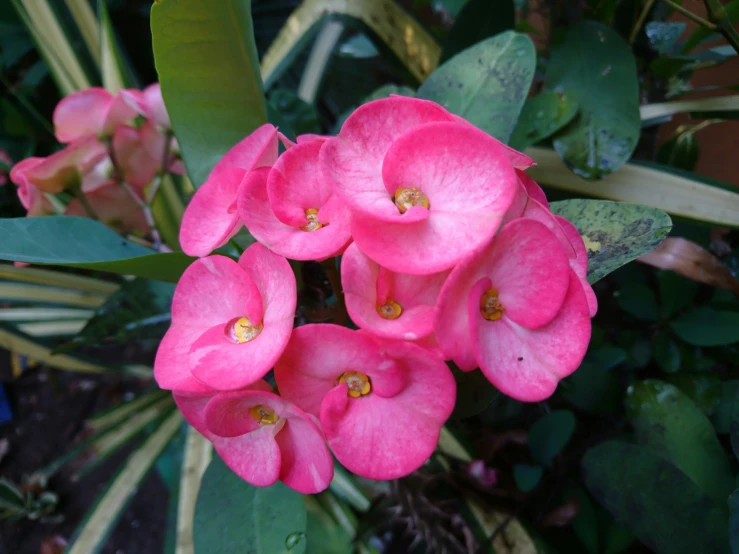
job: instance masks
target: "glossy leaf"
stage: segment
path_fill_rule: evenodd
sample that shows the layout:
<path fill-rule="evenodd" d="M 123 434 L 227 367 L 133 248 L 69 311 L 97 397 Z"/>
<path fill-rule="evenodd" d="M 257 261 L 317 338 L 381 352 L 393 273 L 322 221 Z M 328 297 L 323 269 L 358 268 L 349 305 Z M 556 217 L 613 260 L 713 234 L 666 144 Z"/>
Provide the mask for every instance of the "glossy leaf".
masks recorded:
<path fill-rule="evenodd" d="M 582 465 L 584 481 L 593 496 L 621 523 L 637 536 L 648 548 L 661 554 L 692 554 L 702 552 L 714 554 L 726 554 L 729 550 L 726 538 L 727 518 L 722 507 L 717 506 L 692 480 L 657 453 L 640 446 L 623 442 L 609 441 L 589 449 L 583 458 Z"/>
<path fill-rule="evenodd" d="M 527 100 L 524 105 L 509 142 L 512 147 L 518 150 L 522 150 L 551 136 L 573 120 L 578 111 L 578 105 L 572 96 L 558 92 L 549 91 L 541 93 Z"/>
<path fill-rule="evenodd" d="M 552 212 L 566 218 L 575 225 L 584 239 L 589 258 L 588 279 L 591 284 L 623 265 L 649 252 L 662 242 L 671 228 L 672 223 L 668 215 L 659 210 L 638 205 L 606 201 L 577 199 L 551 203 Z"/>
<path fill-rule="evenodd" d="M 536 58 L 533 43 L 526 35 L 508 31 L 482 41 L 458 54 L 442 65 L 427 78 L 418 90 L 417 96 L 439 103 L 453 113 L 462 117 L 503 142 L 507 142 L 513 130 L 533 79 Z"/>
<path fill-rule="evenodd" d="M 194 532 L 195 552 L 213 554 L 230 554 L 245 552 L 252 554 L 278 554 L 282 553 L 301 554 L 305 551 L 306 509 L 301 495 L 280 482 L 270 487 L 255 487 L 245 482 L 230 470 L 215 454 L 203 477 L 195 509 Z"/>
<path fill-rule="evenodd" d="M 639 139 L 641 123 L 639 113 L 639 93 L 635 61 L 629 45 L 612 29 L 594 22 L 581 22 L 568 29 L 563 39 L 554 44 L 545 79 L 545 88 L 571 96 L 580 106 L 579 117 L 553 140 L 554 148 L 571 170 L 586 179 L 597 179 L 617 170 L 629 159 Z"/>
<path fill-rule="evenodd" d="M 515 20 L 514 0 L 468 0 L 454 20 L 454 24 L 448 33 L 443 45 L 440 63 L 444 62 L 458 53 L 480 41 L 500 33 L 514 28 Z"/>
<path fill-rule="evenodd" d="M 657 380 L 638 381 L 627 389 L 626 412 L 635 430 L 637 439 L 640 443 L 658 452 L 689 477 L 720 506 L 723 506 L 734 485 L 734 478 L 723 449 L 708 418 L 690 398 L 673 385 Z"/>
<path fill-rule="evenodd" d="M 164 99 L 190 176 L 195 186 L 201 186 L 213 167 L 230 148 L 267 120 L 266 111 L 251 19 L 251 2 L 247 0 L 226 0 L 215 2 L 208 0 L 161 0 L 152 6 L 151 21 L 154 56 Z"/>
<path fill-rule="evenodd" d="M 0 236 L 14 238 L 0 242 L 0 259 L 46 265 L 62 265 L 130 275 L 165 281 L 176 282 L 181 274 L 194 259 L 182 253 L 158 253 L 124 239 L 100 223 L 87 218 L 67 216 L 48 216 L 42 217 L 0 219 Z"/>
<path fill-rule="evenodd" d="M 717 375 L 696 373 L 680 373 L 667 376 L 666 380 L 679 389 L 686 395 L 709 417 L 714 414 L 719 404 L 721 393 L 721 381 Z"/>
<path fill-rule="evenodd" d="M 536 461 L 546 466 L 551 466 L 554 459 L 565 447 L 573 435 L 576 424 L 575 416 L 568 410 L 555 410 L 542 417 L 531 426 L 528 437 L 529 450 Z"/>
<path fill-rule="evenodd" d="M 716 310 L 703 306 L 685 313 L 671 322 L 671 327 L 679 337 L 688 343 L 697 346 L 718 346 L 732 344 L 739 342 L 739 312 Z"/>

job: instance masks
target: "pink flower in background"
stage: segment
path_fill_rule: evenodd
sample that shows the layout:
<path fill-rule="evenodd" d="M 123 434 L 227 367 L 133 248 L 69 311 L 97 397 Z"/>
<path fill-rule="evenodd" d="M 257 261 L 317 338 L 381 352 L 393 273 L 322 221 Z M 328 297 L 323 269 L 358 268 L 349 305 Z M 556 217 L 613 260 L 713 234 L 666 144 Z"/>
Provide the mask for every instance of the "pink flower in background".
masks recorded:
<path fill-rule="evenodd" d="M 165 107 L 159 83 L 153 83 L 141 91 L 133 89 L 123 89 L 119 93 L 124 101 L 140 115 L 145 117 L 156 126 L 164 130 L 171 130 L 171 124 L 170 119 Z"/>
<path fill-rule="evenodd" d="M 341 266 L 342 287 L 344 291 L 347 310 L 353 322 L 361 328 L 381 337 L 409 340 L 417 340 L 433 333 L 433 325 L 438 297 L 449 271 L 427 275 L 411 275 L 396 273 L 378 265 L 360 251 L 356 244 L 351 244 L 343 255 Z"/>
<path fill-rule="evenodd" d="M 521 401 L 538 401 L 549 397 L 554 391 L 559 380 L 573 372 L 579 365 L 587 350 L 591 329 L 588 304 L 578 277 L 570 267 L 569 260 L 555 234 L 543 224 L 532 219 L 522 218 L 511 222 L 502 229 L 490 245 L 455 268 L 442 289 L 435 325 L 435 334 L 446 356 L 454 360 L 461 369 L 469 371 L 479 366 L 488 379 L 502 392 Z"/>
<path fill-rule="evenodd" d="M 271 388 L 265 381 L 258 381 L 247 389 L 217 393 L 174 393 L 174 397 L 185 418 L 212 443 L 224 462 L 241 478 L 255 486 L 271 486 L 279 479 L 288 486 L 304 494 L 312 494 L 326 490 L 333 476 L 333 461 L 316 418 L 271 392 Z"/>
<path fill-rule="evenodd" d="M 497 230 L 516 193 L 517 181 L 508 151 L 496 140 L 474 126 L 459 122 L 441 107 L 431 102 L 406 97 L 392 97 L 371 102 L 360 107 L 346 120 L 338 136 L 327 141 L 320 154 L 323 173 L 353 213 L 352 236 L 361 250 L 377 263 L 395 272 L 414 274 L 436 273 L 451 267 L 465 256 L 489 241 Z"/>
<path fill-rule="evenodd" d="M 69 143 L 89 137 L 109 137 L 114 133 L 115 129 L 122 125 L 128 124 L 138 115 L 137 110 L 130 106 L 121 95 L 114 95 L 102 88 L 92 87 L 74 93 L 64 98 L 57 104 L 53 116 L 53 122 L 57 139 L 63 143 Z"/>
<path fill-rule="evenodd" d="M 240 229 L 241 225 L 237 208 L 237 194 L 244 177 L 253 169 L 270 166 L 276 161 L 278 152 L 278 131 L 272 124 L 265 124 L 258 128 L 247 137 L 233 147 L 216 165 L 206 181 L 197 191 L 188 205 L 183 217 L 180 230 L 180 241 L 183 251 L 192 256 L 205 256 L 224 244 Z"/>
<path fill-rule="evenodd" d="M 262 378 L 271 368 L 287 344 L 292 328 L 296 305 L 296 284 L 294 275 L 287 261 L 258 243 L 250 246 L 242 255 L 238 263 L 226 257 L 215 255 L 196 261 L 185 271 L 176 288 L 172 305 L 172 322 L 158 349 L 154 367 L 155 378 L 161 388 L 187 392 L 204 392 L 212 390 L 230 390 L 242 388 Z"/>
<path fill-rule="evenodd" d="M 144 213 L 131 196 L 119 185 L 115 183 L 110 183 L 96 188 L 90 192 L 86 193 L 86 198 L 100 221 L 120 233 L 127 234 L 134 231 L 144 235 L 149 232 L 150 228 Z M 64 214 L 76 216 L 89 217 L 88 213 L 78 199 L 73 199 L 67 206 Z"/>
<path fill-rule="evenodd" d="M 245 178 L 238 195 L 238 207 L 239 215 L 249 231 L 257 240 L 275 252 L 288 258 L 298 260 L 321 260 L 339 254 L 350 241 L 350 213 L 322 176 L 319 165 L 319 153 L 324 142 L 320 137 L 300 143 L 290 148 L 279 157 L 271 169 L 264 168 L 253 171 Z"/>
<path fill-rule="evenodd" d="M 275 377 L 281 394 L 306 412 L 319 416 L 328 443 L 338 460 L 350 471 L 369 479 L 393 479 L 406 475 L 419 468 L 431 455 L 437 443 L 441 427 L 451 414 L 455 403 L 456 387 L 452 374 L 442 359 L 418 346 L 405 342 L 379 339 L 365 333 L 334 325 L 312 324 L 295 329 L 287 348 L 275 367 Z"/>
<path fill-rule="evenodd" d="M 0 149 L 0 163 L 4 164 L 10 168 L 13 163 L 11 158 L 7 152 Z M 6 184 L 8 180 L 7 176 L 7 172 L 4 168 L 0 168 L 0 187 Z"/>

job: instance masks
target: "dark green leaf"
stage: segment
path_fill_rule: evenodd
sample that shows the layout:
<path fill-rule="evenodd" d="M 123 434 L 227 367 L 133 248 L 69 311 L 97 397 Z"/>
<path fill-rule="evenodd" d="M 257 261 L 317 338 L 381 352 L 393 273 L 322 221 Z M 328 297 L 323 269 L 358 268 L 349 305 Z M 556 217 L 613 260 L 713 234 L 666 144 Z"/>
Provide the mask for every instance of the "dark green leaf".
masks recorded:
<path fill-rule="evenodd" d="M 736 490 L 731 496 L 728 501 L 730 510 L 729 538 L 732 554 L 739 554 L 739 490 Z"/>
<path fill-rule="evenodd" d="M 724 554 L 728 552 L 726 537 L 727 518 L 722 507 L 718 507 L 695 483 L 673 465 L 658 454 L 644 447 L 612 440 L 587 450 L 582 463 L 585 484 L 596 499 L 649 548 L 661 554 L 694 554 L 699 553 Z"/>
<path fill-rule="evenodd" d="M 17 510 L 21 510 L 25 508 L 26 504 L 23 492 L 14 484 L 8 480 L 4 479 L 0 479 L 0 509 Z"/>
<path fill-rule="evenodd" d="M 301 495 L 280 482 L 270 487 L 255 487 L 245 482 L 230 470 L 215 454 L 203 477 L 195 509 L 193 533 L 195 552 L 211 554 L 234 554 L 238 553 L 261 554 L 279 554 L 284 553 L 301 554 L 305 551 L 306 509 Z"/>
<path fill-rule="evenodd" d="M 652 354 L 650 342 L 646 339 L 639 339 L 633 343 L 629 351 L 629 358 L 632 365 L 637 368 L 643 368 L 650 362 Z"/>
<path fill-rule="evenodd" d="M 457 386 L 457 393 L 455 407 L 451 417 L 454 419 L 462 419 L 474 416 L 483 411 L 489 406 L 496 396 L 498 392 L 496 388 L 490 383 L 481 371 L 477 370 L 466 372 L 453 368 L 453 372 Z"/>
<path fill-rule="evenodd" d="M 581 22 L 568 29 L 563 39 L 554 45 L 545 80 L 546 89 L 564 93 L 572 97 L 580 106 L 579 116 L 563 131 L 554 137 L 554 148 L 566 164 L 577 174 L 589 179 L 600 178 L 620 168 L 630 157 L 639 139 L 641 124 L 639 109 L 639 93 L 635 60 L 630 47 L 614 30 L 594 22 Z"/>
<path fill-rule="evenodd" d="M 352 536 L 329 515 L 312 497 L 306 496 L 307 516 L 307 537 L 306 554 L 344 554 L 352 552 Z"/>
<path fill-rule="evenodd" d="M 718 434 L 725 434 L 730 433 L 732 424 L 734 405 L 736 404 L 735 400 L 739 392 L 739 380 L 721 381 L 721 390 L 717 409 L 712 418 L 713 424 Z"/>
<path fill-rule="evenodd" d="M 683 277 L 672 271 L 662 271 L 657 274 L 659 289 L 659 294 L 662 313 L 667 317 L 671 317 L 680 310 L 690 305 L 700 288 L 700 284 L 692 280 Z"/>
<path fill-rule="evenodd" d="M 645 31 L 651 45 L 659 53 L 665 53 L 671 50 L 686 28 L 686 23 L 680 22 L 672 22 L 652 21 L 645 24 Z"/>
<path fill-rule="evenodd" d="M 703 306 L 689 311 L 672 321 L 671 327 L 679 337 L 688 343 L 697 346 L 718 346 L 732 344 L 739 342 L 739 312 L 716 310 Z"/>
<path fill-rule="evenodd" d="M 309 133 L 313 134 L 317 134 L 321 132 L 321 128 L 315 108 L 298 97 L 296 93 L 288 89 L 280 88 L 272 91 L 269 98 L 270 103 L 274 106 L 281 116 L 283 120 L 296 135 Z"/>
<path fill-rule="evenodd" d="M 516 464 L 513 469 L 515 483 L 519 490 L 523 492 L 528 492 L 534 489 L 540 481 L 543 474 L 543 468 L 540 466 L 534 466 L 522 464 Z"/>
<path fill-rule="evenodd" d="M 620 288 L 617 292 L 617 298 L 619 306 L 628 313 L 639 319 L 646 321 L 654 321 L 658 320 L 660 316 L 660 312 L 656 297 L 652 289 L 648 285 L 636 284 L 628 284 Z"/>
<path fill-rule="evenodd" d="M 723 506 L 734 485 L 734 478 L 723 449 L 708 418 L 691 399 L 674 386 L 658 380 L 639 381 L 630 386 L 627 392 L 626 407 L 627 414 L 635 430 L 638 442 L 658 452 L 694 481 L 699 487 L 719 505 Z"/>
<path fill-rule="evenodd" d="M 502 32 L 514 29 L 515 15 L 514 4 L 512 0 L 468 0 L 458 15 L 443 44 L 440 64 L 478 42 Z"/>
<path fill-rule="evenodd" d="M 698 142 L 694 134 L 689 131 L 680 132 L 662 144 L 657 153 L 656 160 L 659 163 L 671 166 L 688 171 L 693 171 L 698 160 L 699 152 Z"/>
<path fill-rule="evenodd" d="M 715 413 L 720 401 L 721 391 L 721 383 L 719 377 L 715 375 L 682 373 L 674 375 L 667 376 L 667 381 L 678 388 L 684 393 L 709 417 Z"/>
<path fill-rule="evenodd" d="M 191 179 L 196 186 L 202 185 L 213 167 L 230 148 L 267 120 L 260 73 L 253 33 L 251 14 L 251 2 L 247 0 L 161 0 L 152 6 L 151 21 L 154 56 L 164 99 Z"/>
<path fill-rule="evenodd" d="M 653 353 L 655 360 L 660 368 L 665 372 L 672 373 L 679 371 L 681 362 L 680 351 L 678 346 L 668 333 L 662 332 L 655 337 L 653 343 Z"/>
<path fill-rule="evenodd" d="M 568 496 L 576 498 L 577 506 L 577 514 L 572 521 L 572 527 L 575 534 L 586 549 L 589 554 L 599 554 L 598 522 L 593 504 L 587 493 L 580 487 L 573 489 Z"/>
<path fill-rule="evenodd" d="M 575 372 L 560 383 L 561 394 L 570 404 L 581 410 L 594 413 L 601 413 L 614 412 L 620 407 L 622 392 L 617 378 L 609 369 L 599 364 L 585 361 Z"/>
<path fill-rule="evenodd" d="M 551 203 L 552 212 L 565 218 L 572 222 L 583 237 L 589 255 L 588 281 L 592 284 L 621 266 L 649 252 L 661 243 L 670 231 L 672 224 L 669 216 L 660 210 L 639 205 L 609 201 L 576 199 Z"/>
<path fill-rule="evenodd" d="M 364 98 L 362 102 L 365 103 L 375 100 L 389 97 L 392 95 L 396 95 L 409 97 L 413 97 L 417 94 L 412 88 L 402 85 L 388 84 L 380 87 Z"/>
<path fill-rule="evenodd" d="M 453 113 L 462 117 L 503 142 L 507 142 L 514 128 L 532 81 L 535 69 L 535 51 L 532 41 L 525 35 L 507 31 L 477 44 L 458 54 L 435 70 L 419 88 L 417 96 L 439 103 Z"/>
<path fill-rule="evenodd" d="M 739 403 L 735 396 L 732 403 L 731 411 L 730 440 L 733 452 L 736 458 L 739 459 Z"/>
<path fill-rule="evenodd" d="M 131 275 L 165 281 L 175 282 L 194 259 L 181 253 L 159 253 L 123 239 L 101 223 L 85 218 L 68 216 L 49 216 L 41 217 L 0 219 L 0 236 L 5 237 L 0 243 L 0 259 L 48 265 L 61 265 Z"/>
<path fill-rule="evenodd" d="M 578 109 L 578 105 L 571 96 L 558 92 L 544 92 L 527 100 L 524 105 L 519 118 L 510 139 L 510 146 L 522 151 L 527 147 L 533 145 L 554 134 L 574 119 Z"/>
<path fill-rule="evenodd" d="M 568 410 L 555 410 L 542 417 L 531 426 L 528 436 L 529 449 L 534 459 L 542 465 L 551 466 L 554 459 L 565 447 L 574 433 L 576 422 L 575 416 Z"/>

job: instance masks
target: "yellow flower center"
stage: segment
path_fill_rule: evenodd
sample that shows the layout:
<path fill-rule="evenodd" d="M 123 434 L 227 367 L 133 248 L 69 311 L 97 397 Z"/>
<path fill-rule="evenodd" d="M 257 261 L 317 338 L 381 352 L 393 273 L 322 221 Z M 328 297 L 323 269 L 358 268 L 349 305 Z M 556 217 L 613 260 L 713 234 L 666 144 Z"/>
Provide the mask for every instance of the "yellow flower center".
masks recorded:
<path fill-rule="evenodd" d="M 501 318 L 505 309 L 498 297 L 499 293 L 496 289 L 490 289 L 483 293 L 480 299 L 480 311 L 482 316 L 489 321 L 495 321 Z"/>
<path fill-rule="evenodd" d="M 349 371 L 351 372 L 345 372 L 339 376 L 338 383 L 346 383 L 349 389 L 348 393 L 350 397 L 355 398 L 369 394 L 371 391 L 371 383 L 369 377 L 362 373 Z"/>
<path fill-rule="evenodd" d="M 230 338 L 235 342 L 240 344 L 254 340 L 261 332 L 263 328 L 263 324 L 261 323 L 255 326 L 251 322 L 247 317 L 241 317 L 235 321 L 230 325 L 229 332 Z"/>
<path fill-rule="evenodd" d="M 307 225 L 301 227 L 301 230 L 308 232 L 315 231 L 323 227 L 323 226 L 318 219 L 318 210 L 314 208 L 306 209 L 305 216 L 308 221 Z"/>
<path fill-rule="evenodd" d="M 385 319 L 392 320 L 397 319 L 402 313 L 402 309 L 401 305 L 393 300 L 389 299 L 382 305 L 377 305 L 376 308 L 377 311 L 380 316 Z"/>
<path fill-rule="evenodd" d="M 410 187 L 408 188 L 400 188 L 396 190 L 394 198 L 395 205 L 397 206 L 401 214 L 405 213 L 409 209 L 414 206 L 422 206 L 428 209 L 429 207 L 429 202 L 427 196 L 417 188 Z"/>
<path fill-rule="evenodd" d="M 272 425 L 278 422 L 280 418 L 273 410 L 265 406 L 261 405 L 258 405 L 251 408 L 250 411 L 251 416 L 261 425 Z"/>

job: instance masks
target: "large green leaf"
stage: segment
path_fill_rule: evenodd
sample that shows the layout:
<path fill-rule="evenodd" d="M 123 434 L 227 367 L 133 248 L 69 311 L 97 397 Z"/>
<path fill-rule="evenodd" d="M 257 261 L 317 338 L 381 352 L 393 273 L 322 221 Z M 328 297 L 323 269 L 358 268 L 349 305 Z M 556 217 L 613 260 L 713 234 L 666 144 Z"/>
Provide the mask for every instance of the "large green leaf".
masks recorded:
<path fill-rule="evenodd" d="M 657 380 L 647 380 L 634 383 L 627 390 L 626 409 L 639 442 L 659 452 L 689 477 L 720 506 L 724 506 L 735 485 L 733 476 L 725 453 L 707 416 L 690 398 L 673 385 Z"/>
<path fill-rule="evenodd" d="M 265 105 L 251 19 L 251 4 L 249 0 L 161 0 L 153 4 L 151 18 L 154 56 L 164 99 L 191 179 L 196 186 L 200 186 L 219 159 L 236 143 L 267 121 Z"/>
<path fill-rule="evenodd" d="M 689 311 L 672 321 L 671 327 L 679 337 L 690 344 L 698 346 L 720 346 L 739 342 L 739 312 L 719 310 L 704 306 Z"/>
<path fill-rule="evenodd" d="M 726 535 L 727 518 L 724 512 L 688 477 L 660 455 L 640 446 L 618 441 L 608 441 L 588 450 L 583 459 L 582 466 L 585 483 L 593 496 L 648 547 L 660 554 L 695 554 L 699 553 L 724 554 L 730 552 Z"/>
<path fill-rule="evenodd" d="M 270 487 L 255 487 L 245 482 L 230 470 L 216 454 L 204 474 L 196 504 L 194 520 L 194 540 L 195 552 L 199 554 L 234 554 L 238 553 L 261 554 L 279 554 L 284 553 L 301 554 L 305 551 L 306 509 L 302 495 L 279 482 Z"/>
<path fill-rule="evenodd" d="M 641 123 L 639 111 L 639 92 L 635 60 L 630 47 L 614 30 L 595 22 L 582 22 L 569 28 L 563 38 L 554 44 L 545 79 L 547 89 L 573 96 L 580 107 L 579 117 L 553 140 L 554 148 L 563 160 L 575 173 L 590 179 L 600 178 L 620 168 L 630 157 L 639 139 Z"/>
<path fill-rule="evenodd" d="M 439 103 L 453 113 L 464 118 L 501 141 L 507 142 L 513 130 L 533 79 L 536 58 L 533 43 L 526 35 L 508 31 L 478 43 L 458 54 L 435 70 L 419 88 L 417 96 Z"/>
<path fill-rule="evenodd" d="M 578 110 L 578 104 L 571 95 L 551 91 L 542 93 L 529 99 L 525 103 L 510 139 L 510 146 L 521 151 L 530 146 L 539 142 L 555 133 L 573 120 Z"/>
<path fill-rule="evenodd" d="M 443 44 L 440 62 L 442 63 L 458 53 L 480 41 L 497 34 L 514 28 L 515 22 L 515 9 L 513 0 L 468 0 L 457 16 Z"/>
<path fill-rule="evenodd" d="M 0 259 L 46 265 L 62 265 L 123 274 L 128 274 L 158 280 L 176 282 L 185 269 L 194 259 L 182 253 L 158 253 L 124 239 L 102 224 L 87 218 L 68 216 L 48 216 L 42 217 L 0 219 Z"/>
<path fill-rule="evenodd" d="M 591 284 L 623 265 L 649 252 L 659 245 L 669 232 L 672 226 L 671 218 L 660 210 L 634 204 L 597 200 L 574 199 L 551 203 L 552 212 L 565 218 L 574 224 L 584 239 L 589 258 L 588 279 Z"/>

